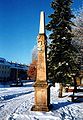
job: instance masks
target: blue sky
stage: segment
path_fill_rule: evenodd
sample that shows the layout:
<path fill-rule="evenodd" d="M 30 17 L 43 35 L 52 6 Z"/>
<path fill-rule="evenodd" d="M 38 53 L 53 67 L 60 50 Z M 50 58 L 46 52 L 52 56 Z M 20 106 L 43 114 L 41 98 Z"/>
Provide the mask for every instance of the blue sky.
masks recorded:
<path fill-rule="evenodd" d="M 14 61 L 16 62 L 28 64 L 31 63 L 31 58 L 32 50 L 37 41 L 37 38 L 36 40 L 39 30 L 39 19 L 40 11 L 45 11 L 46 17 L 46 23 L 48 23 L 48 14 L 49 16 L 52 10 L 50 7 L 50 4 L 51 0 L 0 0 L 0 57 L 2 57 L 8 60 L 9 61 Z M 75 10 L 79 9 L 82 5 L 82 0 L 74 0 L 73 7 L 74 11 Z"/>

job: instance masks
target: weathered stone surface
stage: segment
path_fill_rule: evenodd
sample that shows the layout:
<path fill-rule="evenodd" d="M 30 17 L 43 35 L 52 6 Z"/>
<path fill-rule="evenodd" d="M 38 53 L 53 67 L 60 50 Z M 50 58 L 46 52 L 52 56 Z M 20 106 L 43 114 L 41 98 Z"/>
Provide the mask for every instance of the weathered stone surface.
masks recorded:
<path fill-rule="evenodd" d="M 50 93 L 49 95 L 50 91 L 50 87 L 48 85 L 46 86 L 42 87 L 44 86 L 39 87 L 41 86 L 36 86 L 35 89 L 35 104 L 32 108 L 31 110 L 36 111 L 46 111 L 46 112 L 50 110 L 50 105 L 49 107 L 50 103 Z"/>
<path fill-rule="evenodd" d="M 46 60 L 46 56 L 47 58 L 46 52 L 47 54 L 46 49 L 46 36 L 44 32 L 43 34 L 39 34 L 38 37 L 38 53 L 37 68 L 37 77 L 36 81 L 34 85 L 35 93 L 35 103 L 31 110 L 36 111 L 47 111 L 45 112 L 49 111 L 50 99 L 50 87 L 47 82 L 47 76 L 46 67 L 47 69 Z M 45 21 L 42 22 L 44 26 L 44 24 L 43 22 Z M 44 20 L 44 18 L 42 19 Z M 41 29 L 42 31 L 42 28 Z"/>
<path fill-rule="evenodd" d="M 39 105 L 38 107 L 38 105 L 34 105 L 31 109 L 33 111 L 44 111 L 48 112 L 50 109 L 46 106 Z"/>
<path fill-rule="evenodd" d="M 46 49 L 45 45 L 46 39 L 45 34 L 40 34 L 38 38 L 38 45 L 39 43 L 38 47 L 42 49 L 39 49 L 38 52 L 38 56 L 37 69 L 37 80 L 39 81 L 43 81 L 41 80 L 46 81 L 47 78 L 46 73 Z M 42 45 L 39 44 L 40 42 L 41 44 Z"/>

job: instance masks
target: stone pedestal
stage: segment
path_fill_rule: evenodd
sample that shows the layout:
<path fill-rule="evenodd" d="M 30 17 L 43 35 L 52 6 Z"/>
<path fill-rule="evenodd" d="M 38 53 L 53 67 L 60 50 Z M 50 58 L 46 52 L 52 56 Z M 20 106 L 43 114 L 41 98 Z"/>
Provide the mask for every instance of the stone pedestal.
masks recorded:
<path fill-rule="evenodd" d="M 35 82 L 34 86 L 35 90 L 35 103 L 32 108 L 31 110 L 34 111 L 44 111 L 48 112 L 49 111 L 50 97 L 50 88 L 48 84 L 47 86 L 47 82 L 39 82 L 41 83 Z"/>

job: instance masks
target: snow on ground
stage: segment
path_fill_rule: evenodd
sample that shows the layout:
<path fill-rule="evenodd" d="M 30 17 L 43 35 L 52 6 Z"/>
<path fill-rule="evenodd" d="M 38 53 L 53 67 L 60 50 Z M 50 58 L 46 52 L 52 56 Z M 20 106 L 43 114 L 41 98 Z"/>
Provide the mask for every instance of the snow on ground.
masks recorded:
<path fill-rule="evenodd" d="M 51 87 L 51 103 L 53 107 L 52 107 L 51 111 L 47 112 L 37 112 L 31 111 L 31 108 L 34 103 L 34 88 L 32 86 L 33 82 L 28 82 L 22 87 L 2 87 L 1 85 L 0 92 L 0 120 L 43 120 L 41 119 L 46 120 L 83 120 L 83 101 L 78 103 L 73 103 L 71 102 L 69 97 L 67 96 L 71 93 L 67 93 L 63 95 L 65 97 L 61 98 L 58 98 L 58 85 L 55 86 L 57 87 Z"/>

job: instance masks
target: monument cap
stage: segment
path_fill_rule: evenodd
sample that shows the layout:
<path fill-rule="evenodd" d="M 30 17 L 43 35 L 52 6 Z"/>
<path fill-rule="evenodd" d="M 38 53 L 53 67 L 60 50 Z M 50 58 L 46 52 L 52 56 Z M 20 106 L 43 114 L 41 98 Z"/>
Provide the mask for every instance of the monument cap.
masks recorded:
<path fill-rule="evenodd" d="M 41 11 L 40 16 L 40 23 L 39 34 L 44 34 L 45 32 L 45 15 L 44 11 Z"/>

